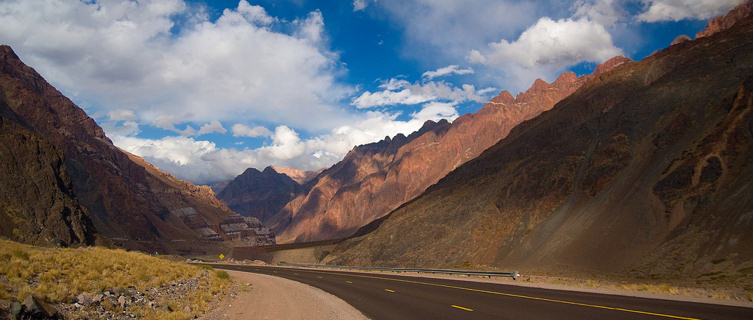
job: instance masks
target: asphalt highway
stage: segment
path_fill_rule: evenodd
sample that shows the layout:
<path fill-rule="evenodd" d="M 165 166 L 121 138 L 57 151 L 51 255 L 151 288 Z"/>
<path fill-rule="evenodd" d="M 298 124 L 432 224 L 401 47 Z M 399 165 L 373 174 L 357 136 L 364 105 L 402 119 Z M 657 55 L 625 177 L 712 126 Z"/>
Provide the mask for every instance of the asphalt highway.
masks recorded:
<path fill-rule="evenodd" d="M 548 289 L 458 280 L 438 279 L 381 274 L 359 273 L 324 270 L 228 265 L 211 265 L 217 268 L 266 274 L 294 280 L 319 288 L 344 300 L 373 320 L 388 319 L 601 319 L 753 319 L 753 308 L 652 299 L 612 295 Z"/>

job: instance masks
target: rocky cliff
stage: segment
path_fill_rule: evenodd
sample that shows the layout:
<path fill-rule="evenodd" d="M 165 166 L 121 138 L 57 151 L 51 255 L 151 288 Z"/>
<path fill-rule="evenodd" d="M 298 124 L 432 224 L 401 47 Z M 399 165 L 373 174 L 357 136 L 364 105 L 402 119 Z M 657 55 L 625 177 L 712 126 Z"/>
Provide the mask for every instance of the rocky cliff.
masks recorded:
<path fill-rule="evenodd" d="M 420 194 L 427 188 L 456 167 L 477 156 L 484 150 L 506 136 L 510 129 L 552 107 L 555 103 L 568 96 L 588 80 L 630 60 L 623 57 L 616 57 L 597 67 L 592 75 L 578 77 L 570 72 L 563 74 L 551 84 L 539 79 L 526 91 L 514 97 L 505 90 L 483 106 L 477 113 L 461 116 L 451 124 L 446 121 L 428 122 L 418 131 L 406 137 L 401 135 L 375 143 L 356 147 L 340 162 L 322 173 L 307 186 L 306 191 L 293 199 L 273 218 L 266 221 L 278 232 L 278 241 L 282 243 L 331 239 L 349 236 L 359 228 L 380 217 Z"/>
<path fill-rule="evenodd" d="M 237 215 L 216 199 L 208 187 L 198 187 L 164 173 L 137 157 L 126 153 L 114 146 L 100 127 L 79 108 L 49 84 L 31 68 L 25 65 L 8 46 L 0 46 L 0 102 L 34 135 L 41 138 L 55 149 L 45 161 L 54 161 L 55 151 L 62 162 L 52 171 L 62 179 L 57 185 L 65 185 L 68 189 L 64 191 L 89 213 L 92 223 L 101 237 L 126 247 L 145 250 L 171 250 L 182 246 L 184 251 L 198 247 L 192 241 L 210 241 L 208 247 L 213 247 L 211 241 L 223 238 L 219 225 L 223 220 Z M 37 203 L 28 205 L 44 208 L 49 192 L 40 192 Z M 22 188 L 35 188 L 28 185 L 42 178 L 33 176 L 20 181 Z M 18 185 L 8 185 L 14 181 L 2 179 L 5 188 L 18 188 Z M 76 216 L 75 206 L 71 201 L 70 215 Z M 31 217 L 32 211 L 23 211 L 25 215 Z M 18 159 L 9 159 L 10 163 Z"/>
<path fill-rule="evenodd" d="M 2 101 L 0 101 L 0 222 L 0 235 L 16 241 L 45 245 L 90 245 L 94 243 L 94 229 L 86 208 L 81 206 L 72 190 L 71 181 L 67 175 L 62 153 L 44 138 L 33 131 Z"/>
<path fill-rule="evenodd" d="M 534 270 L 581 272 L 628 272 L 644 277 L 689 277 L 698 281 L 749 278 L 745 273 L 753 263 L 753 148 L 753 20 L 747 19 L 711 36 L 679 43 L 636 63 L 628 63 L 588 81 L 583 87 L 539 116 L 516 127 L 508 136 L 473 160 L 456 169 L 413 201 L 392 212 L 373 232 L 341 244 L 333 264 L 392 266 L 456 266 L 465 264 Z"/>

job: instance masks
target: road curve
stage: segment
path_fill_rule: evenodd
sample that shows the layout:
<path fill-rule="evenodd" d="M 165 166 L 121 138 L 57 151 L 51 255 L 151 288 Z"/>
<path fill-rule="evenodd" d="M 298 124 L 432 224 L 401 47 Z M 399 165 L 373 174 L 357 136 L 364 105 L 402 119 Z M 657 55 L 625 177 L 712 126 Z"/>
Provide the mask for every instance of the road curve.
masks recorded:
<path fill-rule="evenodd" d="M 557 290 L 469 281 L 321 270 L 229 265 L 211 265 L 218 268 L 273 275 L 305 283 L 328 292 L 344 300 L 372 319 L 586 319 L 747 319 L 753 319 L 753 308 L 632 297 L 572 291 Z"/>

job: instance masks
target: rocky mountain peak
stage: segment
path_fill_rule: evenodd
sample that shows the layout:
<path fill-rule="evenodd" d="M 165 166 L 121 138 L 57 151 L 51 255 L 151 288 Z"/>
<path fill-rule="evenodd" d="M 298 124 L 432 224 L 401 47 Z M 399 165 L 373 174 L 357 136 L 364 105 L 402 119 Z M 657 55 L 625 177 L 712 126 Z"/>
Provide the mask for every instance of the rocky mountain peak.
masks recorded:
<path fill-rule="evenodd" d="M 713 18 L 708 21 L 706 28 L 696 35 L 696 39 L 711 36 L 729 28 L 730 28 L 738 22 L 747 18 L 753 15 L 753 0 L 747 0 L 747 1 L 735 7 L 725 15 Z"/>
<path fill-rule="evenodd" d="M 500 104 L 507 105 L 515 103 L 515 99 L 509 91 L 505 90 L 501 91 L 499 95 L 491 99 L 490 102 L 494 104 Z"/>
<path fill-rule="evenodd" d="M 316 177 L 323 169 L 312 171 L 307 171 L 291 168 L 284 167 L 270 166 L 274 170 L 279 173 L 286 175 L 301 185 L 305 184 Z"/>
<path fill-rule="evenodd" d="M 621 65 L 632 62 L 633 60 L 629 58 L 619 55 L 621 56 L 616 56 L 608 60 L 603 63 L 598 65 L 590 76 L 592 77 L 596 77 L 609 71 Z"/>

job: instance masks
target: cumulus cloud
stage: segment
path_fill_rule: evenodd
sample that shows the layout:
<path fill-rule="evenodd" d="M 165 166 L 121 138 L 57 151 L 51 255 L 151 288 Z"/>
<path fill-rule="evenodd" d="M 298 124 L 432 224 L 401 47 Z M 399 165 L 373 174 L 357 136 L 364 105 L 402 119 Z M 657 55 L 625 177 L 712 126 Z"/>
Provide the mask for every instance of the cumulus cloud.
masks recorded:
<path fill-rule="evenodd" d="M 129 120 L 136 120 L 137 118 L 135 114 L 132 110 L 122 109 L 115 109 L 117 110 L 110 111 L 109 114 L 109 119 L 114 121 Z"/>
<path fill-rule="evenodd" d="M 422 78 L 431 79 L 452 74 L 462 75 L 466 74 L 470 74 L 474 73 L 472 68 L 463 69 L 459 69 L 458 65 L 450 65 L 448 66 L 431 71 L 427 71 L 422 74 Z"/>
<path fill-rule="evenodd" d="M 701 20 L 706 19 L 723 14 L 735 6 L 743 2 L 743 0 L 643 0 L 642 2 L 647 9 L 636 18 L 640 21 L 650 22 L 667 21 L 677 21 L 687 19 L 692 19 Z"/>
<path fill-rule="evenodd" d="M 109 1 L 72 1 L 60 0 L 38 1 L 7 0 L 0 2 L 0 40 L 12 46 L 23 60 L 36 69 L 62 91 L 91 112 L 102 114 L 112 113 L 116 119 L 121 109 L 131 110 L 138 123 L 149 123 L 168 128 L 177 123 L 192 123 L 196 126 L 213 120 L 252 123 L 261 121 L 284 124 L 310 131 L 324 130 L 352 121 L 353 115 L 343 111 L 338 105 L 354 91 L 336 79 L 344 71 L 337 54 L 328 49 L 321 12 L 314 11 L 303 17 L 289 21 L 272 17 L 263 8 L 241 0 L 236 8 L 226 10 L 213 22 L 199 6 L 189 5 L 183 0 Z M 299 112 L 300 105 L 306 105 L 309 112 Z M 193 134 L 187 127 L 183 134 Z"/>
<path fill-rule="evenodd" d="M 368 5 L 368 4 L 367 0 L 354 0 L 353 3 L 353 11 L 355 12 L 364 10 Z"/>
<path fill-rule="evenodd" d="M 552 78 L 567 67 L 582 62 L 595 62 L 599 63 L 621 53 L 621 50 L 614 46 L 610 35 L 603 26 L 587 19 L 567 19 L 553 20 L 547 17 L 543 17 L 522 33 L 516 41 L 510 42 L 503 39 L 498 42 L 489 43 L 488 48 L 482 51 L 478 50 L 471 50 L 467 58 L 470 62 L 491 66 L 502 72 L 506 78 L 507 82 L 511 83 L 518 89 L 526 88 L 537 77 Z"/>
<path fill-rule="evenodd" d="M 403 79 L 398 79 L 392 78 L 380 85 L 380 88 L 385 90 L 374 92 L 366 91 L 354 99 L 351 104 L 360 109 L 391 105 L 411 105 L 440 100 L 450 101 L 454 104 L 470 101 L 483 102 L 489 98 L 483 95 L 495 89 L 489 88 L 477 91 L 473 85 L 468 84 L 464 84 L 459 88 L 442 81 L 437 82 L 433 81 L 411 83 Z"/>
<path fill-rule="evenodd" d="M 227 131 L 218 120 L 214 120 L 210 122 L 201 126 L 197 133 L 197 135 L 201 135 L 206 134 L 217 132 L 217 133 L 221 133 L 223 134 L 227 132 Z"/>
<path fill-rule="evenodd" d="M 147 139 L 128 136 L 113 136 L 114 143 L 128 151 L 143 157 L 148 161 L 180 178 L 199 183 L 210 183 L 231 179 L 250 167 L 261 169 L 269 165 L 287 166 L 307 170 L 314 170 L 330 166 L 340 160 L 356 145 L 369 143 L 400 133 L 407 135 L 417 130 L 428 120 L 437 121 L 441 119 L 453 120 L 459 116 L 453 104 L 448 102 L 430 102 L 423 105 L 419 111 L 410 114 L 410 119 L 405 121 L 397 120 L 399 114 L 371 111 L 367 112 L 365 119 L 353 124 L 340 126 L 322 135 L 304 139 L 293 129 L 283 125 L 276 127 L 271 136 L 271 143 L 260 148 L 239 150 L 230 148 L 221 148 L 212 142 L 184 136 L 166 137 L 159 139 Z"/>
<path fill-rule="evenodd" d="M 558 5 L 549 2 L 543 3 L 531 0 L 476 0 L 454 1 L 416 0 L 380 0 L 372 5 L 383 10 L 389 18 L 405 30 L 403 54 L 434 62 L 452 62 L 464 58 L 469 48 L 475 48 L 500 38 L 512 37 L 534 22 L 541 13 Z"/>
<path fill-rule="evenodd" d="M 573 14 L 571 18 L 576 19 L 585 18 L 602 25 L 606 27 L 612 26 L 619 21 L 624 19 L 627 15 L 619 0 L 577 0 L 572 6 Z"/>
<path fill-rule="evenodd" d="M 258 126 L 252 128 L 242 124 L 234 124 L 231 129 L 234 137 L 254 137 L 271 136 L 272 132 L 268 129 L 264 127 Z"/>

